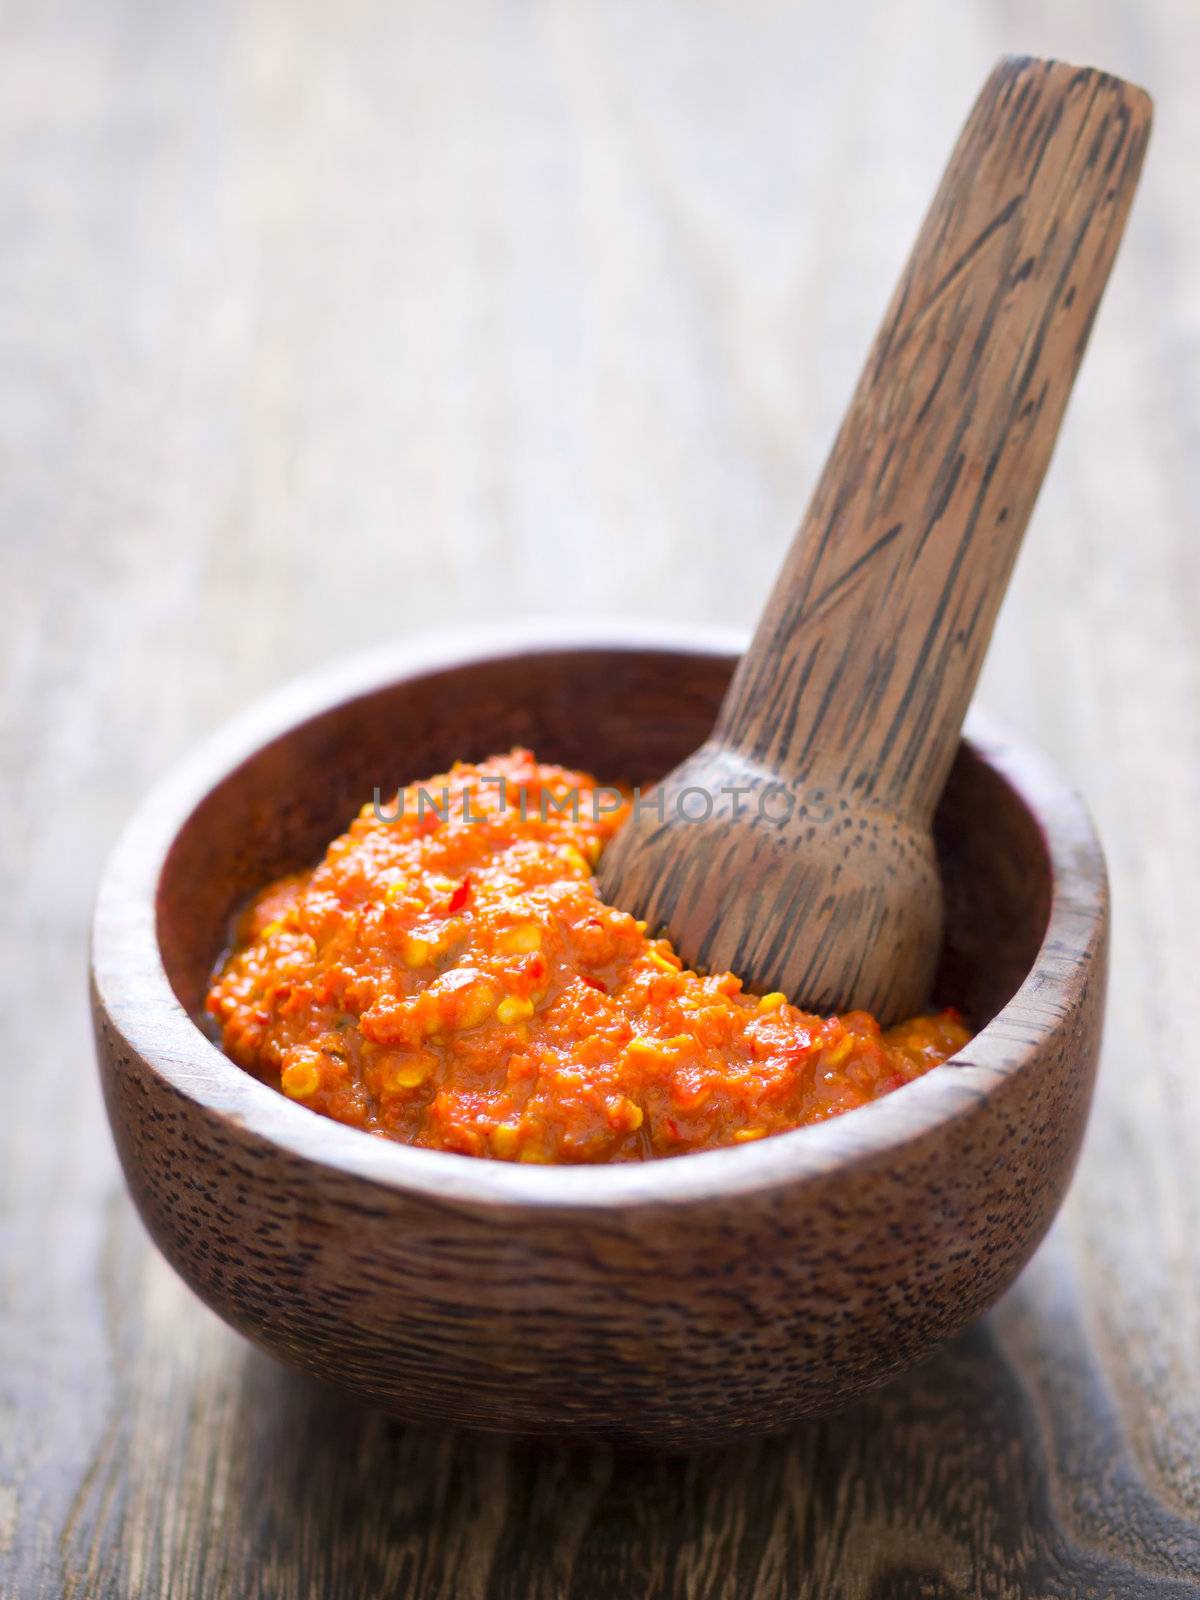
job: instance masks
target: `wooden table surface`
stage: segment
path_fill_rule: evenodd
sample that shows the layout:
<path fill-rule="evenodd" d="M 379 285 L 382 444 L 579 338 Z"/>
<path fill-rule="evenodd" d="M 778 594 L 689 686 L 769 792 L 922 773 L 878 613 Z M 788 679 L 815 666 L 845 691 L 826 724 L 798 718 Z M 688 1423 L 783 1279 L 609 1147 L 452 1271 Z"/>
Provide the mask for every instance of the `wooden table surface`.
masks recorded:
<path fill-rule="evenodd" d="M 0 400 L 4 790 L 0 810 L 5 1017 L 0 1167 L 0 1593 L 7 1597 L 729 1597 L 1170 1596 L 1200 1594 L 1200 855 L 1200 539 L 1200 203 L 1200 10 L 1192 0 L 991 0 L 823 7 L 786 0 L 460 0 L 440 5 L 381 0 L 62 0 L 4 7 L 0 59 Z M 1109 853 L 1117 911 L 1110 1021 L 1097 1103 L 1078 1176 L 1059 1222 L 1018 1285 L 983 1324 L 933 1363 L 850 1413 L 739 1451 L 674 1461 L 405 1430 L 274 1366 L 197 1304 L 150 1248 L 122 1188 L 97 1091 L 83 999 L 87 918 L 102 855 L 146 783 L 218 720 L 290 675 L 364 644 L 523 612 L 749 623 L 765 594 L 950 142 L 993 58 L 1016 48 L 1105 65 L 1151 87 L 1159 112 L 1143 190 L 993 649 L 981 698 L 1056 754 L 1093 803 Z"/>

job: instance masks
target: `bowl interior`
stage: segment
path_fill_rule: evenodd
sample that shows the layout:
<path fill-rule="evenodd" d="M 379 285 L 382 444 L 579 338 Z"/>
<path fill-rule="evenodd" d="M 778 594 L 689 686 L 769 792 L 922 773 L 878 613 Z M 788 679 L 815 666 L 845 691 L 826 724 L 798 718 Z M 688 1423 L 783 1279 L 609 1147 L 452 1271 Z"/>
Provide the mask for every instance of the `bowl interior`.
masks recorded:
<path fill-rule="evenodd" d="M 297 723 L 228 772 L 191 812 L 166 857 L 157 892 L 157 933 L 167 976 L 179 1001 L 198 1015 L 212 970 L 227 942 L 231 916 L 248 895 L 276 876 L 314 862 L 377 787 L 385 800 L 402 784 L 445 770 L 455 759 L 477 759 L 519 743 L 531 746 L 539 757 L 644 786 L 701 744 L 711 729 L 736 659 L 732 655 L 671 649 L 563 648 L 513 654 L 430 670 L 346 699 Z M 973 746 L 962 744 L 934 824 L 947 901 L 946 939 L 933 1000 L 958 1006 L 979 1029 L 1010 999 L 1033 965 L 1048 922 L 1052 887 L 1049 857 L 1041 829 L 1021 797 Z"/>

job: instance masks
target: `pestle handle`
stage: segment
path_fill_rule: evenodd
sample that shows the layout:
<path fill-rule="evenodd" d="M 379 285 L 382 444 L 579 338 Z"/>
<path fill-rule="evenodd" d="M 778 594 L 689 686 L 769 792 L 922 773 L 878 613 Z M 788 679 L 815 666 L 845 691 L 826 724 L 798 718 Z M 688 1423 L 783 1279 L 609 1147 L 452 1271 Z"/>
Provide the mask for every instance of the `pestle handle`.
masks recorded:
<path fill-rule="evenodd" d="M 909 259 L 817 488 L 724 705 L 713 742 L 758 769 L 795 781 L 809 781 L 919 823 L 928 823 L 944 785 L 1003 594 L 1041 483 L 1133 197 L 1151 124 L 1151 101 L 1143 91 L 1109 74 L 1052 61 L 1010 57 L 995 68 L 969 116 Z"/>
<path fill-rule="evenodd" d="M 669 933 L 689 964 L 738 973 L 751 989 L 778 991 L 815 1010 L 862 1008 L 889 1022 L 914 1014 L 931 994 L 941 942 L 944 903 L 930 822 L 954 757 L 964 715 L 1121 236 L 1145 151 L 1152 113 L 1148 96 L 1108 74 L 1055 62 L 1013 59 L 993 71 L 958 140 L 809 507 L 709 740 L 659 783 L 664 822 L 634 814 L 599 863 L 606 897 Z M 697 795 L 718 797 L 698 822 L 683 815 Z"/>

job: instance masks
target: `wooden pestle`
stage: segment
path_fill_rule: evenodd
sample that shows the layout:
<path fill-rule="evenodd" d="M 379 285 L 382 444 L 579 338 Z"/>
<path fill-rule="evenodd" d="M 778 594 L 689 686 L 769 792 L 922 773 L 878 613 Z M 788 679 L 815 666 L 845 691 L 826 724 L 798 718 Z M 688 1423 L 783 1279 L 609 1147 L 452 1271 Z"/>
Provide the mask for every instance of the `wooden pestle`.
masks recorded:
<path fill-rule="evenodd" d="M 816 1010 L 864 1008 L 891 1022 L 927 1003 L 940 945 L 943 900 L 930 828 L 997 614 L 1126 221 L 1148 138 L 1153 108 L 1146 93 L 1110 75 L 1053 61 L 1012 57 L 995 67 L 967 120 L 893 298 L 808 509 L 709 740 L 644 799 L 601 860 L 605 898 L 668 930 L 684 960 L 708 970 L 734 970 L 756 991 L 776 990 Z"/>

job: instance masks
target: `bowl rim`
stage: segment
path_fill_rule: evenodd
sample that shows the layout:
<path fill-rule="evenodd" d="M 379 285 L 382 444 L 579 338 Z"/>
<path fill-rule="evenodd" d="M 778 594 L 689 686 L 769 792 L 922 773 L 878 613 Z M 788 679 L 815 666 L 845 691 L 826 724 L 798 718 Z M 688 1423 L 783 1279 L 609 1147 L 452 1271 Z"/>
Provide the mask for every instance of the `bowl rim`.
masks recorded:
<path fill-rule="evenodd" d="M 1085 804 L 1039 753 L 973 708 L 963 738 L 1015 791 L 1041 831 L 1052 878 L 1048 924 L 1034 964 L 1011 999 L 957 1056 L 896 1092 L 846 1115 L 749 1144 L 640 1163 L 541 1166 L 511 1163 L 409 1146 L 342 1125 L 291 1101 L 232 1062 L 197 1025 L 172 990 L 158 946 L 156 901 L 160 875 L 175 837 L 207 794 L 261 748 L 342 704 L 410 678 L 520 655 L 599 651 L 737 658 L 747 635 L 723 628 L 603 620 L 570 624 L 530 622 L 433 634 L 360 653 L 290 681 L 220 727 L 174 765 L 137 806 L 108 857 L 97 892 L 91 939 L 92 1005 L 138 1057 L 172 1090 L 230 1126 L 304 1161 L 381 1188 L 459 1207 L 591 1211 L 651 1205 L 675 1206 L 784 1187 L 888 1158 L 903 1147 L 951 1124 L 1034 1060 L 1039 1048 L 1070 1017 L 1072 980 L 1100 947 L 1107 916 L 1107 876 L 1101 846 Z"/>

